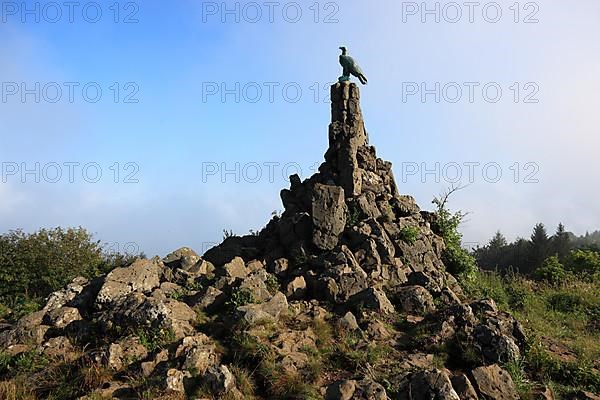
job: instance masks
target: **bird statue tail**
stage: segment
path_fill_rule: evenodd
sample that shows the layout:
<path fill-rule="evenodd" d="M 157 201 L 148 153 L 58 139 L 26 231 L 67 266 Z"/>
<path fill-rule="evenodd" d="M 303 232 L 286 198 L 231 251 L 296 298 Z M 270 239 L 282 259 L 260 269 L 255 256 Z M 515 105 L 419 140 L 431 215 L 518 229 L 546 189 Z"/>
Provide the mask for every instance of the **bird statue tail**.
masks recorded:
<path fill-rule="evenodd" d="M 368 82 L 366 77 L 362 74 L 361 74 L 357 76 L 359 77 L 358 78 L 363 85 L 366 85 L 367 83 Z"/>

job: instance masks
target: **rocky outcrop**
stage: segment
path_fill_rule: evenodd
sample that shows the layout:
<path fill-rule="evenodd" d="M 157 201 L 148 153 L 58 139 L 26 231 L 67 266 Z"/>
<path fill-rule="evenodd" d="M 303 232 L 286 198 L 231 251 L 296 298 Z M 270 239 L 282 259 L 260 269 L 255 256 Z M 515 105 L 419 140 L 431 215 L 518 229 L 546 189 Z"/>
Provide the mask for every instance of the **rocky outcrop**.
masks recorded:
<path fill-rule="evenodd" d="M 498 310 L 492 301 L 467 302 L 455 277 L 446 271 L 442 259 L 445 242 L 434 230 L 436 215 L 421 211 L 412 197 L 399 194 L 390 163 L 378 158 L 365 130 L 358 86 L 345 81 L 331 86 L 332 114 L 325 160 L 315 175 L 303 181 L 296 175 L 290 177 L 290 187 L 281 191 L 284 213 L 275 217 L 256 235 L 230 237 L 201 256 L 186 246 L 162 258 L 142 259 L 91 281 L 79 278 L 49 297 L 43 309 L 0 331 L 0 348 L 11 355 L 33 351 L 52 357 L 62 354 L 75 365 L 92 365 L 110 370 L 112 380 L 92 390 L 81 389 L 81 398 L 126 396 L 146 391 L 149 381 L 159 393 L 175 393 L 192 398 L 255 398 L 398 399 L 517 399 L 512 379 L 498 364 L 520 359 L 525 340 L 523 329 L 513 317 Z M 449 361 L 442 367 L 434 354 L 441 349 L 454 353 L 444 355 Z"/>

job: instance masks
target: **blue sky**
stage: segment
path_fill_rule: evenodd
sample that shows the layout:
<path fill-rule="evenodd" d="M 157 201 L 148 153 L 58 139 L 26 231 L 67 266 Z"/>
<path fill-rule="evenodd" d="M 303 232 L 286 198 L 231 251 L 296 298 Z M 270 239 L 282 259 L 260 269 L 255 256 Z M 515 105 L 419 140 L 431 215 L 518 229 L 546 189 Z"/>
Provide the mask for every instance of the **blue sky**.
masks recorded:
<path fill-rule="evenodd" d="M 510 238 L 529 235 L 532 225 L 543 220 L 551 231 L 560 221 L 577 234 L 600 227 L 598 139 L 600 78 L 599 4 L 596 0 L 519 2 L 482 2 L 471 11 L 461 2 L 425 2 L 426 9 L 440 12 L 423 13 L 422 2 L 380 1 L 369 5 L 361 1 L 326 2 L 219 2 L 181 1 L 170 3 L 147 0 L 140 2 L 76 2 L 71 24 L 68 7 L 61 2 L 3 2 L 0 23 L 1 131 L 0 231 L 19 228 L 29 231 L 52 226 L 83 226 L 114 246 L 163 255 L 185 244 L 201 251 L 221 238 L 223 228 L 242 234 L 265 225 L 272 211 L 282 209 L 278 191 L 288 185 L 283 176 L 297 171 L 307 178 L 326 151 L 329 116 L 326 87 L 340 75 L 338 46 L 346 45 L 365 70 L 370 83 L 362 89 L 362 105 L 370 138 L 382 158 L 393 162 L 400 192 L 413 195 L 424 209 L 431 208 L 431 199 L 454 181 L 457 172 L 469 186 L 453 198 L 450 207 L 472 212 L 462 228 L 466 242 L 485 242 L 498 228 Z M 421 88 L 434 90 L 422 100 Z M 57 85 L 63 97 L 55 103 Z M 22 100 L 23 84 L 30 92 Z M 469 87 L 473 87 L 473 101 L 469 101 Z M 94 24 L 97 8 L 103 13 Z M 103 94 L 94 102 L 97 87 Z M 454 103 L 459 87 L 463 96 Z M 75 89 L 69 102 L 69 84 Z M 54 180 L 58 165 L 62 176 Z M 503 94 L 495 101 L 498 87 Z"/>

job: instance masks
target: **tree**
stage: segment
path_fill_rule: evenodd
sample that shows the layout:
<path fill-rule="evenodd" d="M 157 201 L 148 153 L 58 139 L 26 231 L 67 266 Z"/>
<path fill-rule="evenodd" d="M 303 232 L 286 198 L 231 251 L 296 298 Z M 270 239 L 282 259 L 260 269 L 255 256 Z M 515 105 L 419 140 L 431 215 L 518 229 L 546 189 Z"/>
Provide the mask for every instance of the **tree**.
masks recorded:
<path fill-rule="evenodd" d="M 507 250 L 508 243 L 504 235 L 498 230 L 492 239 L 491 239 L 487 245 L 481 248 L 477 248 L 474 253 L 478 263 L 482 268 L 494 270 L 506 268 Z"/>
<path fill-rule="evenodd" d="M 504 235 L 498 230 L 490 241 L 488 245 L 490 249 L 501 249 L 506 246 L 508 245 L 508 243 Z"/>
<path fill-rule="evenodd" d="M 563 263 L 565 259 L 568 256 L 570 248 L 570 237 L 568 233 L 567 233 L 563 224 L 559 222 L 556 232 L 551 240 L 551 252 L 557 255 L 558 259 Z"/>
<path fill-rule="evenodd" d="M 550 240 L 545 227 L 543 223 L 539 223 L 535 225 L 532 233 L 530 243 L 529 265 L 526 272 L 530 273 L 542 265 L 545 259 L 548 257 Z"/>

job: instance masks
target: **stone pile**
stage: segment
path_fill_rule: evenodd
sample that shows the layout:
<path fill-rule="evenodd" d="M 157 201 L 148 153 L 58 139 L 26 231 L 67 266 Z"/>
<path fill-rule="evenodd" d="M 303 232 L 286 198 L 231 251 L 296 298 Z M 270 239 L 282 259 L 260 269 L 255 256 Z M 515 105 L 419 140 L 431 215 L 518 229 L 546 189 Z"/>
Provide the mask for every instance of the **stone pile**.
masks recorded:
<path fill-rule="evenodd" d="M 123 377 L 129 371 L 152 380 L 161 390 L 191 395 L 201 389 L 207 396 L 243 399 L 242 386 L 236 373 L 236 352 L 229 348 L 243 339 L 260 347 L 278 371 L 305 376 L 323 342 L 319 326 L 328 325 L 354 339 L 355 350 L 367 352 L 375 346 L 388 349 L 389 360 L 383 363 L 383 372 L 340 367 L 336 374 L 325 374 L 317 379 L 321 399 L 518 399 L 511 376 L 498 365 L 520 358 L 525 339 L 521 326 L 513 317 L 498 310 L 493 301 L 467 301 L 455 277 L 447 272 L 441 259 L 446 245 L 436 229 L 436 215 L 420 210 L 412 196 L 401 195 L 395 183 L 391 164 L 377 157 L 375 148 L 369 145 L 362 114 L 358 86 L 345 81 L 331 86 L 332 121 L 329 127 L 329 146 L 319 172 L 303 182 L 298 176 L 290 176 L 290 188 L 280 191 L 285 212 L 273 218 L 258 235 L 228 238 L 202 256 L 184 247 L 162 258 L 138 261 L 91 281 L 80 278 L 50 296 L 44 309 L 28 316 L 0 332 L 0 349 L 13 355 L 33 350 L 70 361 L 89 357 L 114 372 L 113 379 L 92 393 L 82 393 L 82 398 L 131 398 L 137 388 Z M 465 370 L 450 360 L 442 365 L 435 358 L 437 349 L 457 347 L 470 356 L 471 369 Z"/>

